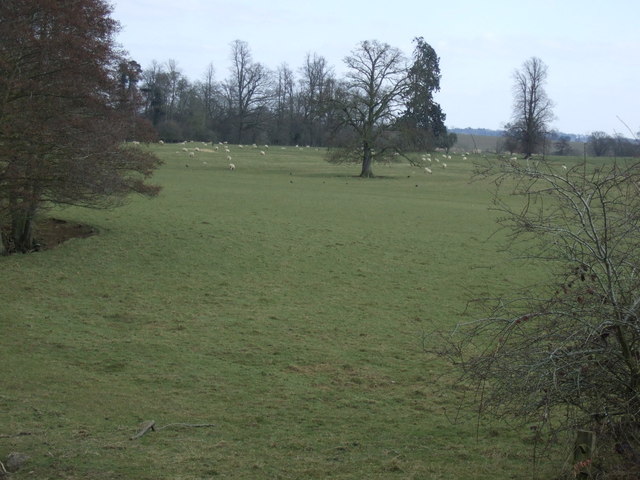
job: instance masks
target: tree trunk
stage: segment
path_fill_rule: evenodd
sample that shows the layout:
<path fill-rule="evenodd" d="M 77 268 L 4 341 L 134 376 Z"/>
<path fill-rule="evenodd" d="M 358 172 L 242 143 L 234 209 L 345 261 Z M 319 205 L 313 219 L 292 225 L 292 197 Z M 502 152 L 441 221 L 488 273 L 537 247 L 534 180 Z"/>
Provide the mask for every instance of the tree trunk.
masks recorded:
<path fill-rule="evenodd" d="M 370 147 L 368 142 L 364 142 L 363 147 L 363 155 L 362 168 L 361 172 L 360 177 L 365 178 L 372 178 L 374 177 L 372 169 L 373 159 L 371 151 L 371 147 Z"/>
<path fill-rule="evenodd" d="M 37 209 L 35 204 L 28 205 L 20 204 L 15 201 L 10 201 L 10 206 L 14 207 L 10 210 L 10 222 L 0 227 L 2 240 L 2 246 L 1 253 L 7 255 L 19 252 L 24 253 L 35 250 L 36 243 L 33 236 L 33 223 Z"/>

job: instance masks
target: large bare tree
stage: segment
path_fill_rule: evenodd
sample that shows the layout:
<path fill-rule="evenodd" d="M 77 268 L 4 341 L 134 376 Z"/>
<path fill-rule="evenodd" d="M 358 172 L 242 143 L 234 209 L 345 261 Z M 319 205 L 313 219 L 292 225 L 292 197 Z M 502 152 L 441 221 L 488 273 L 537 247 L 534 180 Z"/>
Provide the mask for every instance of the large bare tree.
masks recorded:
<path fill-rule="evenodd" d="M 373 152 L 383 148 L 382 142 L 400 113 L 402 97 L 407 85 L 407 60 L 400 50 L 387 44 L 374 40 L 361 42 L 344 61 L 347 67 L 346 80 L 338 90 L 334 101 L 337 110 L 340 114 L 340 127 L 350 129 L 353 135 L 343 136 L 344 150 L 338 154 L 345 159 L 354 154 L 360 158 L 362 167 L 360 177 L 373 177 Z"/>
<path fill-rule="evenodd" d="M 231 45 L 231 58 L 230 77 L 223 83 L 223 87 L 227 101 L 230 117 L 235 127 L 233 134 L 234 140 L 239 143 L 245 141 L 245 131 L 250 127 L 256 127 L 264 118 L 260 115 L 266 111 L 267 103 L 271 99 L 273 85 L 272 74 L 268 69 L 261 64 L 253 61 L 250 48 L 247 42 L 240 40 L 235 40 Z"/>
<path fill-rule="evenodd" d="M 516 141 L 525 157 L 529 157 L 541 147 L 549 130 L 549 123 L 554 119 L 553 108 L 553 103 L 549 98 L 545 90 L 548 71 L 547 67 L 538 57 L 532 57 L 523 63 L 521 69 L 514 72 L 514 83 L 513 87 L 514 101 L 512 118 L 506 129 L 509 135 Z"/>
<path fill-rule="evenodd" d="M 305 61 L 300 71 L 300 90 L 299 94 L 302 119 L 302 131 L 300 137 L 305 144 L 316 145 L 324 145 L 329 113 L 328 107 L 333 96 L 336 82 L 333 70 L 323 56 L 313 53 L 306 56 Z"/>
<path fill-rule="evenodd" d="M 113 37 L 119 25 L 110 17 L 111 7 L 103 0 L 54 1 L 50 0 L 5 0 L 0 3 L 0 152 L 0 227 L 3 253 L 24 252 L 37 248 L 33 228 L 35 215 L 50 204 L 67 204 L 97 207 L 111 205 L 131 192 L 152 195 L 159 189 L 144 182 L 160 162 L 157 158 L 137 148 L 126 147 L 123 142 L 133 131 L 137 74 L 134 64 L 128 64 L 116 48 Z M 135 129 L 138 140 L 144 140 L 147 130 L 139 123 Z"/>

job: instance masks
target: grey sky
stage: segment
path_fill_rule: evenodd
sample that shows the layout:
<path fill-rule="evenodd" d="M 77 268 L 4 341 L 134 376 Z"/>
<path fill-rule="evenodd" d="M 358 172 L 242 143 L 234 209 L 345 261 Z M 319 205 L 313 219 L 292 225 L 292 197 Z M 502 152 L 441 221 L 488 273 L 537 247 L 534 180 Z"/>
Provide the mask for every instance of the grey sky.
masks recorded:
<path fill-rule="evenodd" d="M 191 81 L 201 79 L 209 64 L 214 64 L 217 81 L 228 77 L 230 43 L 238 38 L 249 44 L 254 60 L 274 70 L 284 62 L 296 72 L 309 52 L 325 57 L 339 75 L 344 71 L 343 59 L 362 40 L 376 39 L 399 48 L 409 57 L 413 49 L 412 39 L 420 35 L 435 49 L 439 57 L 442 76 L 441 90 L 436 97 L 447 116 L 446 123 L 449 127 L 468 127 L 501 128 L 511 116 L 513 73 L 528 57 L 537 56 L 548 66 L 547 94 L 556 104 L 553 126 L 563 132 L 583 134 L 598 130 L 628 134 L 620 118 L 636 132 L 640 130 L 640 31 L 638 27 L 640 4 L 637 0 L 614 0 L 603 2 L 589 0 L 485 1 L 469 0 L 441 2 L 398 0 L 330 0 L 302 2 L 298 0 L 239 0 L 231 1 L 179 0 L 113 0 L 114 16 L 123 26 L 117 40 L 144 69 L 154 60 L 163 63 L 172 58 Z"/>

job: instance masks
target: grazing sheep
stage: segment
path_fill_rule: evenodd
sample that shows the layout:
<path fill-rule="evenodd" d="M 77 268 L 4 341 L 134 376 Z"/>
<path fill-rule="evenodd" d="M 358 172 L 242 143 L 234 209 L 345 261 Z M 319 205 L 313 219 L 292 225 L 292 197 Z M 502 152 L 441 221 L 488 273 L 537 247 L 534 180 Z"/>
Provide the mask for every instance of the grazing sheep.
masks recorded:
<path fill-rule="evenodd" d="M 198 152 L 200 152 L 200 149 L 197 147 L 195 147 L 194 150 Z"/>
<path fill-rule="evenodd" d="M 191 151 L 190 153 L 189 151 L 189 157 L 193 157 L 195 156 L 195 152 Z"/>
<path fill-rule="evenodd" d="M 424 167 L 424 169 L 425 173 L 432 174 L 432 170 L 428 167 Z"/>
<path fill-rule="evenodd" d="M 185 147 L 183 147 L 182 150 L 184 152 L 188 152 L 188 149 Z"/>
<path fill-rule="evenodd" d="M 563 170 L 567 170 L 567 166 L 563 164 L 562 167 Z"/>
<path fill-rule="evenodd" d="M 164 144 L 164 141 L 163 140 L 159 140 L 158 144 L 159 143 L 160 144 Z"/>
<path fill-rule="evenodd" d="M 231 156 L 227 156 L 227 161 L 231 161 L 232 159 L 232 157 Z"/>
<path fill-rule="evenodd" d="M 266 155 L 266 152 L 262 150 L 260 151 L 260 155 L 264 155 L 262 156 Z"/>
<path fill-rule="evenodd" d="M 235 164 L 231 163 L 229 165 L 229 169 L 233 171 L 233 170 L 237 169 L 236 168 Z"/>
<path fill-rule="evenodd" d="M 442 168 L 447 168 L 447 164 L 443 162 L 442 165 L 441 163 Z"/>

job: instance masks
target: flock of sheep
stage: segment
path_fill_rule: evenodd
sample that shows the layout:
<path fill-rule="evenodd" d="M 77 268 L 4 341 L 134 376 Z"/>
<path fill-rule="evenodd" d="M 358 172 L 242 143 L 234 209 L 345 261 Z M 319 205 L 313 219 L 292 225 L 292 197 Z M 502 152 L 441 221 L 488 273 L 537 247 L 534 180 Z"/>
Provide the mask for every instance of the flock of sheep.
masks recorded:
<path fill-rule="evenodd" d="M 432 159 L 431 153 L 427 153 L 421 156 L 421 160 L 422 164 L 432 164 L 434 161 L 439 164 L 441 168 L 446 169 L 447 165 L 446 161 L 451 160 L 452 156 L 448 154 L 442 154 L 441 159 L 435 154 Z M 424 166 L 424 172 L 428 174 L 432 174 L 433 170 L 428 166 Z M 468 153 L 462 154 L 462 160 L 467 160 Z"/>
<path fill-rule="evenodd" d="M 217 144 L 213 144 L 201 141 L 202 147 L 198 146 L 194 147 L 190 146 L 197 142 L 182 142 L 183 147 L 174 153 L 185 155 L 190 159 L 196 159 L 200 154 L 209 153 L 216 153 L 221 152 L 226 155 L 226 159 L 228 163 L 228 169 L 232 171 L 236 170 L 236 166 L 234 162 L 232 164 L 231 147 L 227 142 L 220 142 Z M 256 150 L 260 156 L 266 156 L 269 149 L 269 145 L 258 146 L 256 143 L 251 146 L 247 146 L 246 148 Z M 235 148 L 244 149 L 245 145 L 240 144 L 233 147 Z M 202 165 L 208 165 L 207 161 L 202 160 Z M 161 139 L 158 143 L 165 144 Z M 189 168 L 189 162 L 184 165 Z M 296 144 L 295 148 L 303 148 L 297 145 Z M 288 147 L 279 147 L 284 150 Z M 310 148 L 310 146 L 306 146 L 306 148 Z"/>
<path fill-rule="evenodd" d="M 197 142 L 185 142 L 180 150 L 175 153 L 185 155 L 190 159 L 195 159 L 203 154 L 212 153 L 223 153 L 226 157 L 228 164 L 228 169 L 232 171 L 236 171 L 236 164 L 232 162 L 233 158 L 231 148 L 239 150 L 247 149 L 256 151 L 261 156 L 266 156 L 270 147 L 266 144 L 262 146 L 255 145 L 247 146 L 241 144 L 237 145 L 231 145 L 226 142 L 220 142 L 216 144 L 201 142 L 202 146 L 192 146 Z M 420 156 L 420 161 L 410 166 L 422 168 L 425 174 L 433 174 L 433 166 L 438 165 L 441 169 L 446 169 L 450 160 L 459 158 L 467 161 L 469 153 L 467 152 L 453 156 L 449 153 L 437 151 L 433 153 L 425 153 Z M 208 165 L 207 160 L 201 160 L 203 165 Z M 296 144 L 294 148 L 299 149 L 303 148 Z M 284 151 L 288 147 L 279 147 Z M 390 162 L 385 162 L 386 166 L 390 166 Z M 189 167 L 189 163 L 186 163 L 186 167 Z M 310 148 L 308 145 L 304 148 Z"/>
<path fill-rule="evenodd" d="M 226 155 L 226 159 L 228 163 L 228 169 L 232 171 L 236 170 L 236 165 L 232 161 L 230 145 L 226 142 L 220 142 L 216 145 L 212 145 L 206 142 L 202 142 L 203 147 L 191 147 L 185 146 L 194 143 L 192 142 L 183 142 L 184 147 L 182 147 L 181 151 L 176 151 L 177 155 L 181 153 L 186 154 L 189 158 L 194 159 L 201 153 L 213 153 L 222 152 Z M 264 145 L 264 149 L 258 150 L 260 155 L 265 156 L 266 152 L 269 148 L 269 145 Z M 259 148 L 257 144 L 253 144 L 253 148 L 257 150 Z M 237 145 L 238 148 L 243 149 L 245 145 Z M 208 165 L 207 161 L 203 160 L 202 165 Z M 186 167 L 190 166 L 187 162 Z"/>

